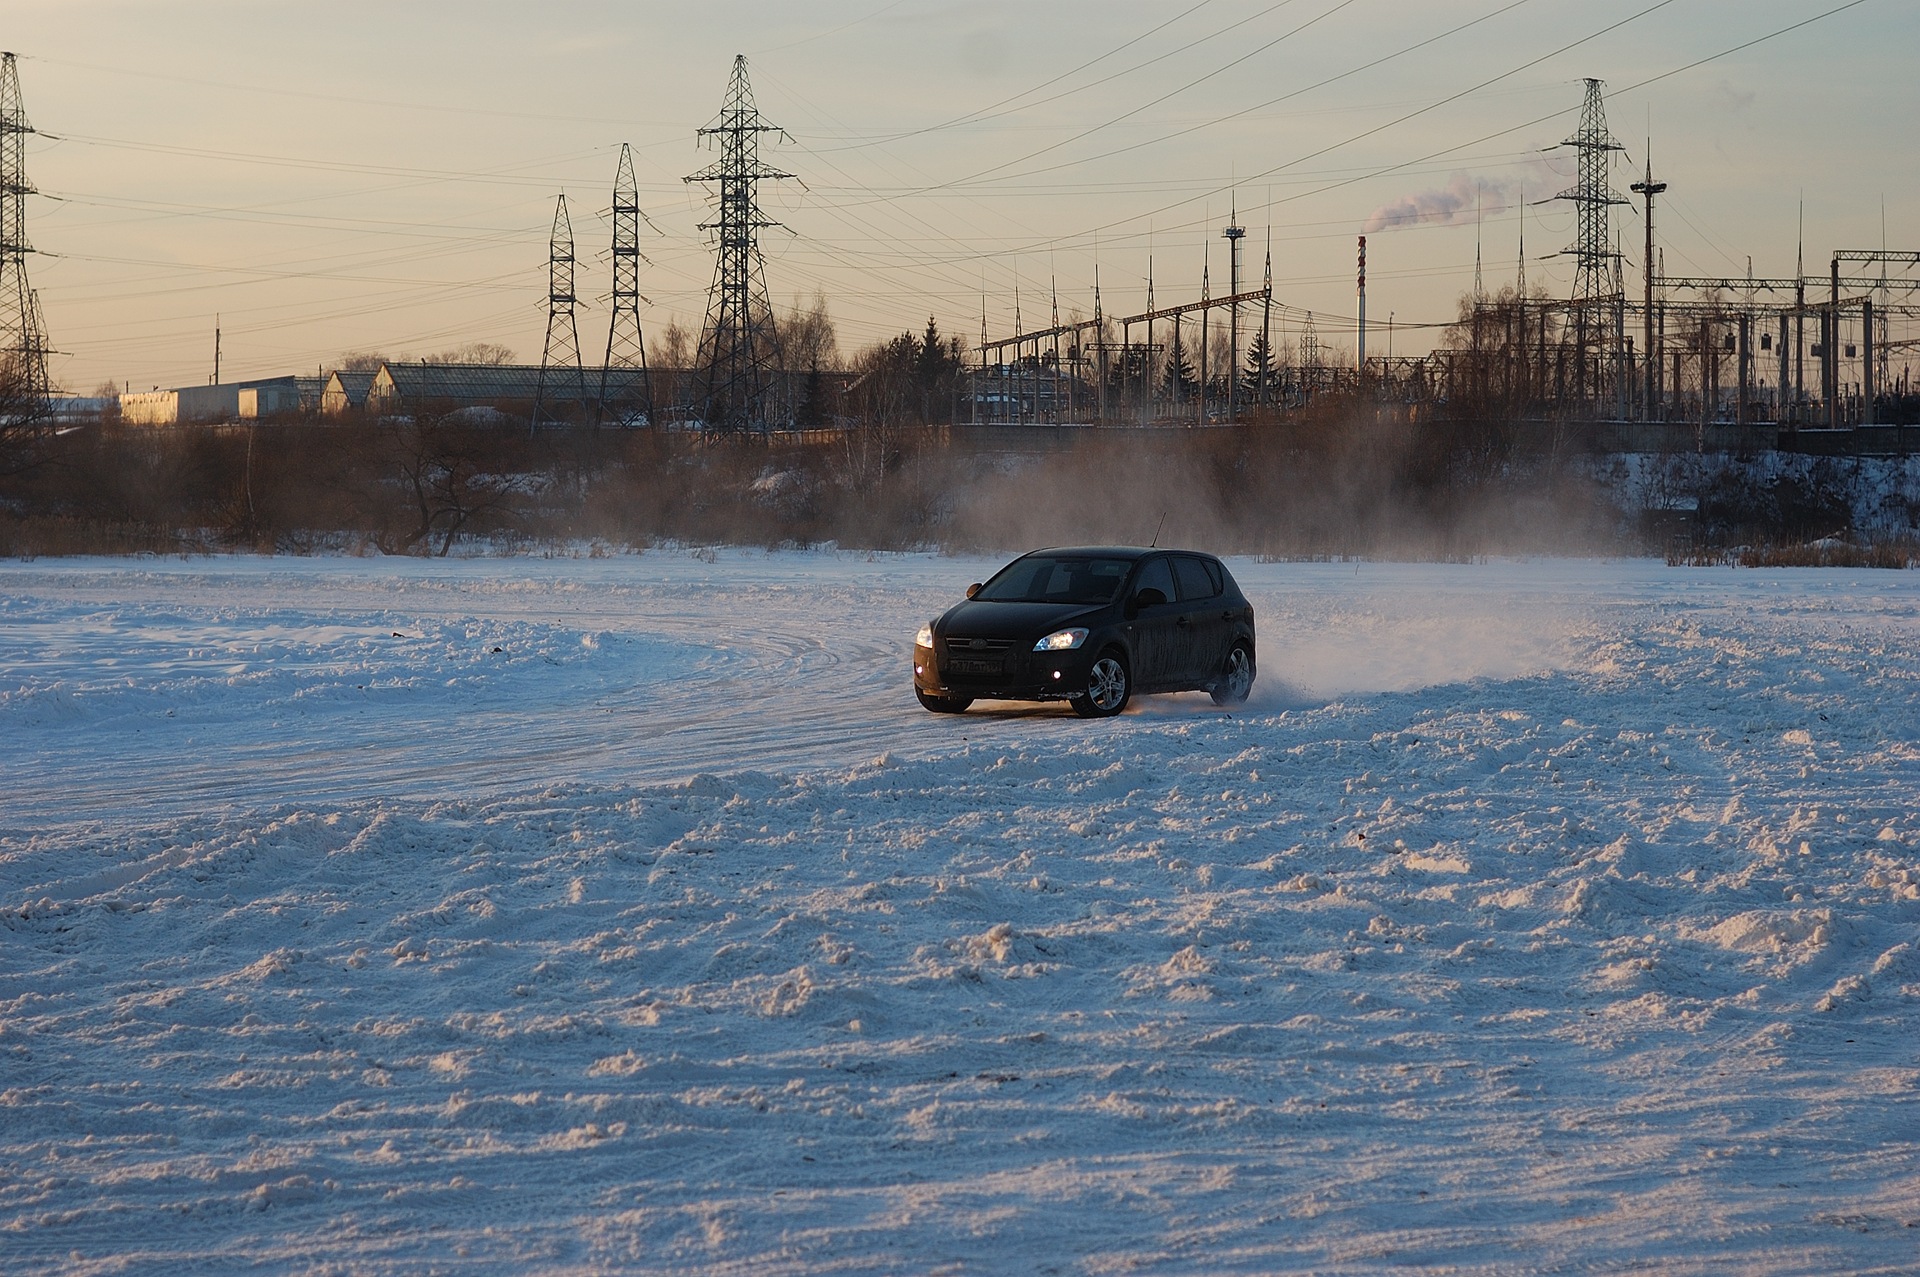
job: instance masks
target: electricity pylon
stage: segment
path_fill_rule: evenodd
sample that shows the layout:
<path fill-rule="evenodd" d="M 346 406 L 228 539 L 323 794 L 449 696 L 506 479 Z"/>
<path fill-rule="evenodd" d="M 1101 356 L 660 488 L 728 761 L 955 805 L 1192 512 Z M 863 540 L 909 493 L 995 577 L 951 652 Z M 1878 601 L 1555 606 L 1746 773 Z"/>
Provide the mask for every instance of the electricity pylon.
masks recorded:
<path fill-rule="evenodd" d="M 558 196 L 550 240 L 550 294 L 545 343 L 531 422 L 536 428 L 544 419 L 559 420 L 558 415 L 547 412 L 548 393 L 577 409 L 586 399 L 585 386 L 575 313 L 574 272 L 574 246 L 565 194 Z"/>
<path fill-rule="evenodd" d="M 1615 289 L 1614 253 L 1609 207 L 1627 203 L 1610 188 L 1611 155 L 1624 149 L 1608 134 L 1601 80 L 1588 77 L 1580 124 L 1576 133 L 1563 144 L 1578 151 L 1577 185 L 1554 198 L 1574 203 L 1577 217 L 1577 241 L 1562 252 L 1576 258 L 1576 273 L 1571 308 L 1581 390 L 1592 389 L 1601 378 L 1590 379 L 1591 363 L 1610 347 L 1614 313 L 1622 300 Z"/>
<path fill-rule="evenodd" d="M 702 139 L 719 139 L 720 160 L 683 180 L 718 184 L 718 220 L 702 223 L 700 229 L 717 232 L 716 269 L 700 343 L 693 405 L 707 431 L 768 430 L 784 413 L 773 411 L 768 401 L 781 354 L 758 242 L 759 230 L 780 225 L 762 214 L 757 202 L 757 182 L 794 176 L 759 161 L 759 135 L 783 131 L 762 121 L 753 100 L 745 55 L 736 55 L 724 106 L 712 124 L 698 131 Z"/>
<path fill-rule="evenodd" d="M 612 263 L 613 271 L 612 309 L 596 407 L 596 425 L 603 419 L 625 427 L 650 423 L 653 409 L 639 310 L 639 225 L 641 216 L 629 145 L 623 142 L 617 170 L 612 207 L 613 225 Z"/>
<path fill-rule="evenodd" d="M 33 251 L 26 232 L 25 199 L 36 191 L 26 176 L 25 137 L 34 132 L 26 115 L 13 52 L 0 53 L 0 372 L 10 375 L 16 385 L 11 396 L 20 405 L 43 405 L 48 391 L 46 363 L 47 346 L 36 295 L 29 282 L 25 258 Z"/>

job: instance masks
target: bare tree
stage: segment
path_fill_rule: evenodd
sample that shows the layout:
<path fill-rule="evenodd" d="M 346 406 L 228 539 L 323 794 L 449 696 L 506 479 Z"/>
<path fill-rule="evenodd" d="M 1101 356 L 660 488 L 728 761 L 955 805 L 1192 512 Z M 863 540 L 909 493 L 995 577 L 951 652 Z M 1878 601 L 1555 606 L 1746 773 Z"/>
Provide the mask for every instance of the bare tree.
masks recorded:
<path fill-rule="evenodd" d="M 448 418 L 422 414 L 410 419 L 397 419 L 382 428 L 393 470 L 405 493 L 409 515 L 397 525 L 385 527 L 375 541 L 384 554 L 428 552 L 445 557 L 461 532 L 512 520 L 511 462 L 500 454 L 500 431 L 452 422 Z"/>
<path fill-rule="evenodd" d="M 649 369 L 653 382 L 655 403 L 669 408 L 682 404 L 682 384 L 695 359 L 694 337 L 676 318 L 669 321 L 652 342 Z"/>
<path fill-rule="evenodd" d="M 789 369 L 833 371 L 841 365 L 836 331 L 828 312 L 827 302 L 823 292 L 817 291 L 810 303 L 804 303 L 797 296 L 792 308 L 779 325 L 782 349 Z"/>
<path fill-rule="evenodd" d="M 657 341 L 658 360 L 664 366 L 677 369 L 685 369 L 689 367 L 694 356 L 692 335 L 677 319 L 670 321 L 662 331 Z"/>
<path fill-rule="evenodd" d="M 385 363 L 390 361 L 385 354 L 374 351 L 349 351 L 343 353 L 336 362 L 336 370 L 344 372 L 376 372 Z"/>
<path fill-rule="evenodd" d="M 424 358 L 420 361 L 427 364 L 501 366 L 510 365 L 515 362 L 515 353 L 511 348 L 501 344 L 475 341 Z"/>

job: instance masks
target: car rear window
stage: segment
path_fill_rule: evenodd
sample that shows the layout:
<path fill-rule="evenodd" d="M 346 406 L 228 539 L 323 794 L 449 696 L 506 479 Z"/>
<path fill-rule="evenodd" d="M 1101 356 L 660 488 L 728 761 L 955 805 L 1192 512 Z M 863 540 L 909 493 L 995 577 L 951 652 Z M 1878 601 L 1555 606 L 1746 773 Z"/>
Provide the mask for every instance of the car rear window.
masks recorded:
<path fill-rule="evenodd" d="M 1113 601 L 1132 564 L 1123 559 L 1082 556 L 1033 555 L 1014 561 L 984 585 L 975 597 L 985 601 L 1099 604 Z"/>
<path fill-rule="evenodd" d="M 1220 584 L 1207 569 L 1208 565 L 1199 559 L 1180 555 L 1174 561 L 1180 596 L 1183 601 L 1193 601 L 1216 597 L 1220 592 Z"/>

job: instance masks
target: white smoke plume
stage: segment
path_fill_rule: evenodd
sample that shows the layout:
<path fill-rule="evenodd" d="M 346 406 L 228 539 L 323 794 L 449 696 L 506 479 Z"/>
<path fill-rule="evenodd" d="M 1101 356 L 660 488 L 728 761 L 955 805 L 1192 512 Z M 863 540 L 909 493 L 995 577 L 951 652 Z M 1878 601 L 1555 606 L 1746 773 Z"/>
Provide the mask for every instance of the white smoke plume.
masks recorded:
<path fill-rule="evenodd" d="M 1550 155 L 1538 153 L 1522 161 L 1500 178 L 1455 171 L 1444 186 L 1402 196 L 1376 209 L 1367 218 L 1364 229 L 1368 233 L 1425 224 L 1454 225 L 1469 223 L 1475 218 L 1476 198 L 1482 218 L 1495 219 L 1521 203 L 1546 199 L 1572 182 L 1572 172 L 1562 172 Z"/>
<path fill-rule="evenodd" d="M 1525 197 L 1519 183 L 1482 178 L 1456 171 L 1444 186 L 1402 196 L 1380 207 L 1370 214 L 1364 227 L 1367 233 L 1422 224 L 1449 225 L 1473 221 L 1477 199 L 1481 216 L 1492 217 L 1504 213 L 1514 200 Z"/>

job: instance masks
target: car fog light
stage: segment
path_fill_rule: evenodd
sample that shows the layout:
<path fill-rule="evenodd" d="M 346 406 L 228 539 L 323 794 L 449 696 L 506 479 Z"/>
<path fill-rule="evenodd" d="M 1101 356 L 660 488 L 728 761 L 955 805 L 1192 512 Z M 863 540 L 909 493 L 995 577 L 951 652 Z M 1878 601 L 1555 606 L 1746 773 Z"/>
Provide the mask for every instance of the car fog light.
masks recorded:
<path fill-rule="evenodd" d="M 1062 677 L 1062 672 L 1058 670 L 1054 670 L 1052 673 L 1052 678 L 1057 680 Z"/>

